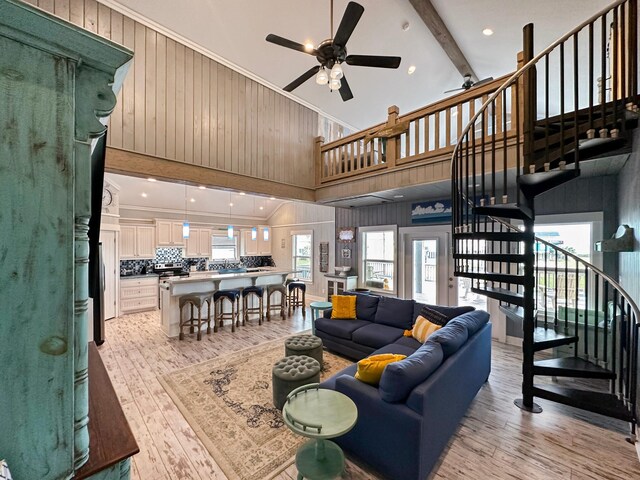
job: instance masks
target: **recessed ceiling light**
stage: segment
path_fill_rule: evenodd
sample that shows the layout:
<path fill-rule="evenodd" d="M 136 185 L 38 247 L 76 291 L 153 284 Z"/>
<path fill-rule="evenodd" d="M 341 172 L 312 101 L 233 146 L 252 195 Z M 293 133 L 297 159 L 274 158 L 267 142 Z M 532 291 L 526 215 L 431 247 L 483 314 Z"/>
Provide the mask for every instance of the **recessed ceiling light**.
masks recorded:
<path fill-rule="evenodd" d="M 408 74 L 411 75 L 415 72 L 416 68 L 416 66 L 415 65 L 411 65 L 408 69 Z"/>
<path fill-rule="evenodd" d="M 308 51 L 309 52 L 314 50 L 314 45 L 310 42 L 306 42 L 304 46 L 306 51 Z"/>
<path fill-rule="evenodd" d="M 402 198 L 405 196 L 403 195 L 395 195 L 392 197 L 397 198 Z"/>
<path fill-rule="evenodd" d="M 485 36 L 489 36 L 493 35 L 494 31 L 490 28 L 486 28 L 482 30 L 482 32 Z"/>
<path fill-rule="evenodd" d="M 143 193 L 145 192 L 141 193 L 141 195 L 144 199 L 145 198 L 148 196 L 147 193 Z"/>
<path fill-rule="evenodd" d="M 193 203 L 196 201 L 195 198 L 190 198 L 190 202 Z"/>
<path fill-rule="evenodd" d="M 148 178 L 147 180 L 150 182 L 156 182 L 156 179 L 154 178 Z"/>
<path fill-rule="evenodd" d="M 206 187 L 201 185 L 201 186 L 198 187 L 199 189 L 204 190 L 206 189 Z"/>
<path fill-rule="evenodd" d="M 410 28 L 410 26 L 409 22 L 404 22 L 402 26 L 402 30 L 404 31 L 408 31 Z"/>
<path fill-rule="evenodd" d="M 229 203 L 229 206 L 232 207 L 233 207 L 234 204 L 233 203 Z"/>
<path fill-rule="evenodd" d="M 274 197 L 270 197 L 270 200 L 276 200 L 276 198 Z"/>
<path fill-rule="evenodd" d="M 239 192 L 240 195 L 245 195 L 245 192 Z"/>
<path fill-rule="evenodd" d="M 262 210 L 265 208 L 262 206 L 260 206 L 259 209 Z"/>

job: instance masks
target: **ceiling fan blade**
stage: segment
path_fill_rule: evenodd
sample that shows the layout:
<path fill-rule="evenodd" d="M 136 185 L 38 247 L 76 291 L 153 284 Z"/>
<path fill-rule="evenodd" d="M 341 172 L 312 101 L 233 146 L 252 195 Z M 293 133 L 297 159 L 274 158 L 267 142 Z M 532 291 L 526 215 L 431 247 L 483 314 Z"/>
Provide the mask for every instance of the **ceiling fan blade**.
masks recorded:
<path fill-rule="evenodd" d="M 341 86 L 339 90 L 339 92 L 343 101 L 347 101 L 353 98 L 353 94 L 348 83 L 346 79 L 347 78 L 343 76 L 340 80 L 341 82 Z"/>
<path fill-rule="evenodd" d="M 312 55 L 316 56 L 316 49 L 310 51 L 306 49 L 304 45 L 274 34 L 270 34 L 266 36 L 266 41 L 281 46 L 295 50 Z"/>
<path fill-rule="evenodd" d="M 342 19 L 333 40 L 333 44 L 344 47 L 354 30 L 358 22 L 364 11 L 364 7 L 355 2 L 351 1 L 348 4 Z"/>
<path fill-rule="evenodd" d="M 345 61 L 348 65 L 368 67 L 387 68 L 395 69 L 398 68 L 401 62 L 401 57 L 389 56 L 358 55 L 350 55 L 346 57 Z"/>
<path fill-rule="evenodd" d="M 313 67 L 299 77 L 283 88 L 284 91 L 290 92 L 301 85 L 312 77 L 318 72 L 321 67 L 320 65 Z"/>
<path fill-rule="evenodd" d="M 487 78 L 480 80 L 472 85 L 472 87 L 476 87 L 484 84 L 493 81 L 493 77 L 487 77 Z"/>
<path fill-rule="evenodd" d="M 442 92 L 446 94 L 448 93 L 457 92 L 457 91 L 466 90 L 466 88 L 462 87 L 454 89 L 453 89 Z"/>

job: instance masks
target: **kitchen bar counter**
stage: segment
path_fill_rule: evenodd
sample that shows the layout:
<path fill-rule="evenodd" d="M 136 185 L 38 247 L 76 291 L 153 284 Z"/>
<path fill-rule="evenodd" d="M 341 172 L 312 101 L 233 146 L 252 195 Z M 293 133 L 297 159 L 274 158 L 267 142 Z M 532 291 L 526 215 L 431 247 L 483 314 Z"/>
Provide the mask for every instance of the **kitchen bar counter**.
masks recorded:
<path fill-rule="evenodd" d="M 179 302 L 179 296 L 202 292 L 212 292 L 216 290 L 248 287 L 254 285 L 262 286 L 278 284 L 284 284 L 286 277 L 295 272 L 290 270 L 283 270 L 275 269 L 270 271 L 219 274 L 214 272 L 202 272 L 196 276 L 174 278 L 168 279 L 160 284 L 161 327 L 165 333 L 170 337 L 178 336 L 180 319 Z M 203 310 L 203 315 L 206 315 L 207 309 L 206 306 Z M 188 313 L 186 308 L 184 314 Z"/>

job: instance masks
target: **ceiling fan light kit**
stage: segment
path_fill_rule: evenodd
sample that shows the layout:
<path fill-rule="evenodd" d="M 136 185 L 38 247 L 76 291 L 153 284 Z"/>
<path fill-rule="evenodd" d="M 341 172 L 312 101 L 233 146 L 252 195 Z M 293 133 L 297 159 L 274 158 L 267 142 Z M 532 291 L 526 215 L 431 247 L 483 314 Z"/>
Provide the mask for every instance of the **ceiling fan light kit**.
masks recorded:
<path fill-rule="evenodd" d="M 316 57 L 320 65 L 313 67 L 283 88 L 286 92 L 290 92 L 301 85 L 314 76 L 317 84 L 324 85 L 328 83 L 331 91 L 339 90 L 343 102 L 353 98 L 353 94 L 344 74 L 343 65 L 396 69 L 400 66 L 401 58 L 389 56 L 359 55 L 347 55 L 346 44 L 364 12 L 364 7 L 355 2 L 349 2 L 337 31 L 333 36 L 333 0 L 331 0 L 331 33 L 332 37 L 324 41 L 314 48 L 310 48 L 310 44 L 304 45 L 273 34 L 267 35 L 266 41 Z"/>

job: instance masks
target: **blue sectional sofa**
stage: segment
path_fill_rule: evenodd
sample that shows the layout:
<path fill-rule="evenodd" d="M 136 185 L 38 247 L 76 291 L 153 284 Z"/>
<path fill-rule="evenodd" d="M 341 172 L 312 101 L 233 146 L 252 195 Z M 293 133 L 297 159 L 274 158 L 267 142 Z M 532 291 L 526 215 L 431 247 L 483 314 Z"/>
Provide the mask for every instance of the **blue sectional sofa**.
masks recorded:
<path fill-rule="evenodd" d="M 354 378 L 358 365 L 353 364 L 322 383 L 322 387 L 339 391 L 350 397 L 358 406 L 358 421 L 350 432 L 335 440 L 343 449 L 358 460 L 370 466 L 388 479 L 397 480 L 424 480 L 428 476 L 478 391 L 489 377 L 491 357 L 491 326 L 488 312 L 467 308 L 431 306 L 436 309 L 457 316 L 430 337 L 424 345 L 412 338 L 403 336 L 403 331 L 410 328 L 423 305 L 413 301 L 357 294 L 357 320 L 330 319 L 330 311 L 326 311 L 323 318 L 315 320 L 316 333 L 327 348 L 357 361 L 372 354 L 391 353 L 408 355 L 406 359 L 386 367 L 378 387 L 361 382 Z"/>

